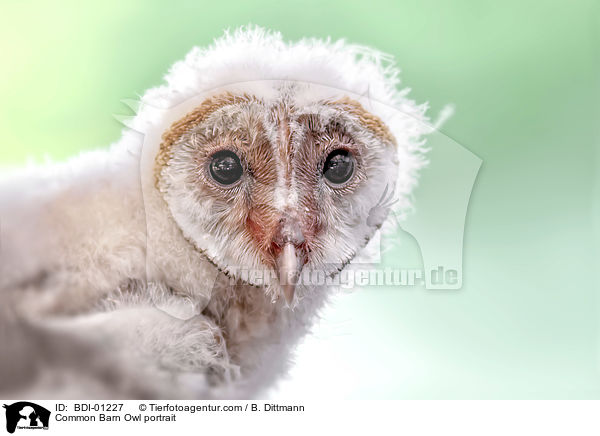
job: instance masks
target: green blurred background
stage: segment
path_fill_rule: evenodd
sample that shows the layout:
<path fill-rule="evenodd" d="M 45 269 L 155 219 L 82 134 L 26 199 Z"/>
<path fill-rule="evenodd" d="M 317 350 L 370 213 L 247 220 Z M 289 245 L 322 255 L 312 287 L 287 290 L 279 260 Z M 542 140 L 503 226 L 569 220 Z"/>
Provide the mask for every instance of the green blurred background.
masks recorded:
<path fill-rule="evenodd" d="M 104 147 L 118 138 L 122 127 L 112 114 L 130 114 L 120 99 L 134 98 L 161 82 L 162 75 L 194 45 L 207 45 L 226 28 L 251 23 L 282 31 L 285 37 L 330 36 L 372 46 L 395 55 L 403 71 L 402 82 L 413 89 L 410 95 L 419 102 L 429 101 L 434 115 L 447 103 L 456 104 L 456 113 L 441 130 L 484 160 L 470 202 L 464 241 L 464 287 L 460 290 L 436 291 L 417 288 L 388 289 L 370 288 L 340 296 L 325 313 L 314 334 L 301 345 L 292 376 L 270 395 L 277 397 L 396 398 L 600 398 L 599 355 L 599 259 L 600 187 L 597 176 L 599 168 L 600 62 L 598 39 L 600 24 L 598 3 L 590 1 L 404 1 L 333 2 L 303 1 L 202 2 L 192 1 L 150 2 L 129 0 L 88 3 L 77 1 L 47 2 L 34 1 L 3 2 L 0 33 L 2 71 L 0 117 L 0 166 L 22 165 L 27 159 L 64 158 L 84 150 Z M 386 255 L 386 264 L 415 261 L 415 242 L 405 235 L 399 235 L 401 244 Z"/>

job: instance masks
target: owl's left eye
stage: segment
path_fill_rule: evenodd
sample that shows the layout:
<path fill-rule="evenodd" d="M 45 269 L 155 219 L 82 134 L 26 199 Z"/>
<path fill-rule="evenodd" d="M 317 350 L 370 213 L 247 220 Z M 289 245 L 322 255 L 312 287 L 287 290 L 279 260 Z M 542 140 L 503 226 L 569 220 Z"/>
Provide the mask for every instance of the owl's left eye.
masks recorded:
<path fill-rule="evenodd" d="M 354 173 L 355 163 L 354 157 L 348 150 L 342 149 L 336 149 L 328 155 L 323 168 L 323 175 L 330 185 L 337 187 L 343 185 L 350 180 Z"/>
<path fill-rule="evenodd" d="M 218 183 L 225 186 L 234 184 L 236 182 L 242 177 L 243 169 L 239 158 L 233 151 L 227 150 L 221 150 L 212 155 L 209 165 L 209 171 L 212 178 Z"/>

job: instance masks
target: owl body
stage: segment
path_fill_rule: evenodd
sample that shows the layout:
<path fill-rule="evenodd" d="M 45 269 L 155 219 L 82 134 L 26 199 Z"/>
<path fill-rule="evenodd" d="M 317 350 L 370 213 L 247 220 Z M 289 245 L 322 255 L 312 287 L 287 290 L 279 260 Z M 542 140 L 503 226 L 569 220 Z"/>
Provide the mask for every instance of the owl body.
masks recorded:
<path fill-rule="evenodd" d="M 196 49 L 171 69 L 163 86 L 147 91 L 121 139 L 107 150 L 86 153 L 69 161 L 6 174 L 0 184 L 0 303 L 0 326 L 7 351 L 0 360 L 3 392 L 58 397 L 114 397 L 243 398 L 257 395 L 287 371 L 295 344 L 307 333 L 333 289 L 321 279 L 335 277 L 368 250 L 368 245 L 384 223 L 388 210 L 377 210 L 382 195 L 393 190 L 398 214 L 406 210 L 419 168 L 424 164 L 421 137 L 433 130 L 425 117 L 425 107 L 416 105 L 397 89 L 397 70 L 378 52 L 341 42 L 309 40 L 286 44 L 278 34 L 248 27 L 219 39 L 209 49 Z"/>

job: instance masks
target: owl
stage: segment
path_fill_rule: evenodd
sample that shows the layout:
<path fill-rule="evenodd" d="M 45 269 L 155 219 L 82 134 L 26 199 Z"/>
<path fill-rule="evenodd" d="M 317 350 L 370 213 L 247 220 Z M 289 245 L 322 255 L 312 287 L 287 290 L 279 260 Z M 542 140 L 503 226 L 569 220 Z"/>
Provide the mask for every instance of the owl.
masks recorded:
<path fill-rule="evenodd" d="M 425 114 L 427 106 L 414 104 L 399 87 L 398 71 L 390 57 L 375 50 L 341 41 L 310 39 L 287 43 L 278 33 L 251 26 L 226 33 L 207 48 L 195 48 L 169 71 L 162 86 L 146 91 L 118 141 L 105 150 L 88 152 L 67 161 L 5 172 L 0 183 L 0 337 L 3 349 L 0 358 L 0 392 L 9 396 L 107 398 L 246 398 L 258 396 L 288 371 L 296 343 L 309 332 L 322 307 L 336 289 L 335 278 L 377 249 L 376 242 L 391 213 L 400 218 L 410 207 L 410 195 L 424 163 L 423 137 L 434 129 Z"/>

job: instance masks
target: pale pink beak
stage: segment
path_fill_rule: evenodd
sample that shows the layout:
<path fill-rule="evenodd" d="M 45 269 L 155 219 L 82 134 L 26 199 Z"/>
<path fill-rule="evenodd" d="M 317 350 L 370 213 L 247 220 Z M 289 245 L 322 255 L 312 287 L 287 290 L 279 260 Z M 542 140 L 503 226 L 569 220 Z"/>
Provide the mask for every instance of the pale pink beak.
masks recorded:
<path fill-rule="evenodd" d="M 273 242 L 277 248 L 275 258 L 281 288 L 288 305 L 292 305 L 297 284 L 300 278 L 301 271 L 307 260 L 306 242 L 300 224 L 300 220 L 290 214 L 286 213 L 280 218 L 277 231 L 274 237 Z"/>
<path fill-rule="evenodd" d="M 290 242 L 284 244 L 283 248 L 276 259 L 280 285 L 283 291 L 286 302 L 291 305 L 293 301 L 296 287 L 300 278 L 301 271 L 305 262 L 305 254 L 303 249 L 296 246 Z"/>

